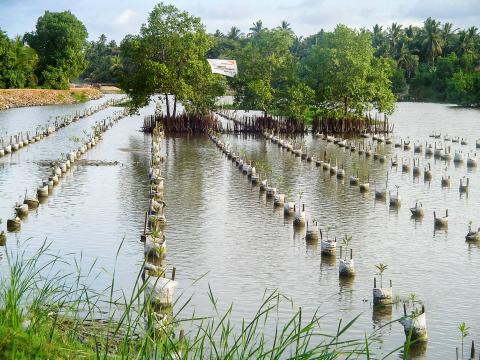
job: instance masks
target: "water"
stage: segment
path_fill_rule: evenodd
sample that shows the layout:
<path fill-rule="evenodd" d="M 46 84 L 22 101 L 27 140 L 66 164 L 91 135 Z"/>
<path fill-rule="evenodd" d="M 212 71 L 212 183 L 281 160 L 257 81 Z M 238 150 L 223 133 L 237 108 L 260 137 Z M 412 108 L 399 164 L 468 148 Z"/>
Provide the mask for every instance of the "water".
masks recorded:
<path fill-rule="evenodd" d="M 429 341 L 424 354 L 426 358 L 453 357 L 459 343 L 458 324 L 464 320 L 470 328 L 470 338 L 477 339 L 480 329 L 480 314 L 475 311 L 478 292 L 475 286 L 480 265 L 480 250 L 476 244 L 466 244 L 464 237 L 471 219 L 474 227 L 480 225 L 478 210 L 480 194 L 477 170 L 419 155 L 421 167 L 430 161 L 434 175 L 430 184 L 394 168 L 370 158 L 366 159 L 310 136 L 305 137 L 307 148 L 319 156 L 325 150 L 346 167 L 347 179 L 338 180 L 311 163 L 303 162 L 262 138 L 224 136 L 224 140 L 245 151 L 249 157 L 268 164 L 280 191 L 290 190 L 293 197 L 302 190 L 308 218 L 316 217 L 324 231 L 328 226 L 330 236 L 342 237 L 350 233 L 357 274 L 352 282 L 339 281 L 337 262 L 321 257 L 319 244 L 306 244 L 303 232 L 294 232 L 291 222 L 284 219 L 282 211 L 277 211 L 221 153 L 207 137 L 178 137 L 165 139 L 162 151 L 166 157 L 164 165 L 168 249 L 167 264 L 177 267 L 178 292 L 184 300 L 193 295 L 192 303 L 184 313 L 208 314 L 211 308 L 207 293 L 209 284 L 222 309 L 234 303 L 233 319 L 251 318 L 260 305 L 265 289 L 277 289 L 303 308 L 305 318 L 316 310 L 325 315 L 322 325 L 326 331 L 334 331 L 340 317 L 345 321 L 362 314 L 347 338 L 359 337 L 402 315 L 402 306 L 394 307 L 391 315 L 382 316 L 372 311 L 371 298 L 376 263 L 388 264 L 383 281 L 393 280 L 394 294 L 406 299 L 412 292 L 426 304 Z M 86 159 L 121 162 L 115 166 L 79 166 L 55 190 L 48 203 L 29 215 L 19 234 L 9 234 L 8 246 L 13 249 L 17 242 L 32 236 L 32 244 L 39 244 L 46 238 L 52 242 L 52 250 L 69 254 L 69 260 L 81 253 L 86 264 L 96 259 L 106 272 L 97 285 L 106 283 L 115 264 L 115 251 L 124 238 L 124 244 L 116 263 L 118 285 L 128 291 L 135 280 L 142 258 L 143 245 L 138 241 L 148 200 L 147 176 L 150 138 L 138 132 L 142 116 L 153 112 L 151 107 L 142 110 L 141 115 L 125 118 L 107 132 L 99 145 L 87 153 Z M 110 109 L 78 122 L 39 143 L 18 151 L 13 157 L 0 159 L 0 218 L 11 216 L 13 204 L 26 188 L 33 189 L 48 170 L 43 161 L 55 159 L 70 148 L 69 136 L 78 136 L 94 122 L 109 114 Z M 468 138 L 470 145 L 451 144 L 452 149 L 475 150 L 475 134 L 480 134 L 479 111 L 434 104 L 400 103 L 393 117 L 396 136 L 426 142 L 432 130 Z M 388 169 L 390 190 L 398 184 L 403 204 L 398 210 L 389 209 L 388 202 L 375 201 L 373 183 L 383 186 Z M 382 341 L 374 350 L 385 353 L 402 344 L 404 339 L 403 327 L 396 322 L 382 330 Z M 362 194 L 347 182 L 353 165 L 370 175 L 372 187 L 370 193 Z M 448 230 L 434 231 L 433 210 L 443 213 L 447 207 L 450 215 Z M 399 160 L 414 158 L 413 151 L 406 152 L 391 145 L 383 145 L 381 151 L 389 157 L 398 155 Z M 418 199 L 427 213 L 422 221 L 411 220 L 409 209 Z M 466 174 L 471 180 L 468 196 L 458 194 L 458 180 Z M 452 188 L 442 190 L 439 179 L 445 172 L 453 178 Z M 291 310 L 285 307 L 278 314 L 285 320 L 291 315 Z M 7 112 L 2 113 L 0 125 L 11 120 Z M 28 114 L 36 114 L 36 109 L 22 109 Z M 53 106 L 51 112 L 62 111 Z"/>

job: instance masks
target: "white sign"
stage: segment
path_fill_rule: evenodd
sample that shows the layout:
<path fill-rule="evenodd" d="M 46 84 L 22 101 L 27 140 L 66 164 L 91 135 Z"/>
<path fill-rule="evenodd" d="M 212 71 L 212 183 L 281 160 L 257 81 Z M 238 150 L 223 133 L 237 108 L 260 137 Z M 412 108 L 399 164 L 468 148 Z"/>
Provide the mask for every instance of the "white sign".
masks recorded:
<path fill-rule="evenodd" d="M 230 77 L 233 77 L 238 73 L 236 60 L 213 59 L 207 59 L 212 71 L 212 73 L 215 73 L 223 75 Z"/>

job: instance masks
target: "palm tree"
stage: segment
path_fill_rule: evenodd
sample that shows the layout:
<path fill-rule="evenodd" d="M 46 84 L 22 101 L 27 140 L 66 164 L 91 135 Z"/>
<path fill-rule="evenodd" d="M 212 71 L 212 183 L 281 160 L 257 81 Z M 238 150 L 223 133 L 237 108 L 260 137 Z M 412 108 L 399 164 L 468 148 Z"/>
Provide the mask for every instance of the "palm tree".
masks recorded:
<path fill-rule="evenodd" d="M 284 19 L 281 23 L 280 28 L 284 30 L 291 31 L 291 24 L 285 20 Z"/>
<path fill-rule="evenodd" d="M 440 26 L 439 22 L 429 17 L 424 23 L 423 34 L 423 38 L 422 45 L 424 49 L 425 53 L 425 57 L 429 59 L 431 65 L 435 65 L 435 58 L 442 54 L 442 48 L 443 44 L 441 36 Z"/>
<path fill-rule="evenodd" d="M 228 39 L 237 40 L 240 38 L 241 34 L 241 30 L 235 26 L 232 26 L 227 34 Z"/>
<path fill-rule="evenodd" d="M 381 26 L 377 24 L 373 26 L 372 41 L 372 45 L 375 49 L 375 55 L 380 57 L 388 53 L 387 42 L 386 44 L 385 38 L 385 34 L 384 34 L 382 26 Z"/>
<path fill-rule="evenodd" d="M 453 29 L 453 24 L 448 22 L 446 22 L 443 26 L 441 31 L 441 35 L 445 50 L 446 51 L 443 52 L 448 53 L 452 51 L 452 43 L 453 37 L 456 31 L 458 31 L 458 27 L 457 29 Z"/>
<path fill-rule="evenodd" d="M 392 57 L 396 59 L 397 57 L 397 47 L 402 35 L 402 26 L 394 22 L 391 26 L 387 28 L 387 36 L 389 41 L 390 49 L 390 53 Z"/>
<path fill-rule="evenodd" d="M 406 74 L 408 79 L 411 79 L 415 73 L 418 66 L 419 60 L 417 55 L 412 54 L 406 44 L 406 41 L 401 41 L 399 47 L 398 52 L 398 56 L 397 60 L 398 66 L 404 70 Z"/>
<path fill-rule="evenodd" d="M 251 25 L 254 25 L 250 28 L 249 29 L 251 32 L 251 34 L 255 35 L 261 32 L 264 28 L 263 29 L 263 24 L 262 20 L 258 20 Z"/>
<path fill-rule="evenodd" d="M 457 47 L 457 52 L 460 56 L 464 54 L 473 53 L 475 49 L 476 41 L 478 29 L 474 26 L 473 26 L 465 30 L 459 31 L 459 35 Z"/>

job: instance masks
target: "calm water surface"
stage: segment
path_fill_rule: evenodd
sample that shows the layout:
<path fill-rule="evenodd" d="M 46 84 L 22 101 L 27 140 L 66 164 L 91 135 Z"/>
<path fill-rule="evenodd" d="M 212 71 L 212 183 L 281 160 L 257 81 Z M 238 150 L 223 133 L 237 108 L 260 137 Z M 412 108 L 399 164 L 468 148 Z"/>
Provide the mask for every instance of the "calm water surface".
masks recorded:
<path fill-rule="evenodd" d="M 352 282 L 339 281 L 337 261 L 321 257 L 319 244 L 306 244 L 303 232 L 295 232 L 290 221 L 285 220 L 281 211 L 277 211 L 220 152 L 207 137 L 179 137 L 165 139 L 162 151 L 166 157 L 164 165 L 168 249 L 167 263 L 177 267 L 178 293 L 185 300 L 193 294 L 192 304 L 186 312 L 208 313 L 211 308 L 207 294 L 209 284 L 222 309 L 234 303 L 233 319 L 251 318 L 259 306 L 266 289 L 277 289 L 303 308 L 306 317 L 316 310 L 325 315 L 323 328 L 333 332 L 339 319 L 349 320 L 362 314 L 348 337 L 359 337 L 402 315 L 401 307 L 394 307 L 392 314 L 383 315 L 372 311 L 371 294 L 377 263 L 389 264 L 384 279 L 392 280 L 395 294 L 403 298 L 413 293 L 426 304 L 429 338 L 428 346 L 420 357 L 434 358 L 452 358 L 459 343 L 458 324 L 464 320 L 471 329 L 469 338 L 477 339 L 480 331 L 480 314 L 477 310 L 477 274 L 480 270 L 480 250 L 477 245 L 464 243 L 469 220 L 479 226 L 480 182 L 477 170 L 418 155 L 422 167 L 430 161 L 435 177 L 428 183 L 391 166 L 342 149 L 310 136 L 304 138 L 308 151 L 320 155 L 324 150 L 346 168 L 348 178 L 339 181 L 311 163 L 303 162 L 262 138 L 224 136 L 224 140 L 254 159 L 268 164 L 278 187 L 295 195 L 302 190 L 308 219 L 316 218 L 323 229 L 330 227 L 330 234 L 340 237 L 351 233 L 357 275 Z M 85 156 L 92 160 L 120 161 L 116 166 L 76 166 L 54 191 L 47 203 L 28 216 L 19 234 L 8 234 L 9 250 L 31 237 L 31 245 L 38 245 L 46 238 L 52 242 L 52 250 L 75 258 L 81 253 L 86 264 L 96 260 L 106 274 L 98 280 L 99 288 L 107 282 L 115 265 L 117 285 L 128 291 L 135 280 L 142 258 L 143 245 L 138 241 L 148 200 L 147 176 L 150 138 L 138 132 L 143 116 L 154 112 L 152 106 L 141 110 L 140 115 L 125 118 L 104 135 L 104 140 Z M 33 189 L 49 171 L 45 161 L 56 159 L 73 147 L 68 137 L 79 136 L 95 122 L 111 114 L 115 108 L 109 108 L 77 123 L 40 142 L 0 160 L 0 218 L 11 217 L 13 204 L 27 189 Z M 468 138 L 470 145 L 451 144 L 452 149 L 475 150 L 475 137 L 480 137 L 480 111 L 434 104 L 400 103 L 394 115 L 395 136 L 425 142 L 432 131 Z M 388 187 L 393 190 L 398 184 L 403 206 L 396 210 L 389 209 L 388 203 L 375 201 L 373 187 L 370 193 L 362 194 L 347 182 L 353 166 L 370 177 L 372 185 L 384 186 L 387 170 L 389 174 Z M 22 110 L 22 118 L 33 119 L 15 132 L 28 128 L 51 115 L 72 112 L 70 106 L 10 110 L 0 113 L 0 127 L 12 129 Z M 383 342 L 376 346 L 376 351 L 385 353 L 402 344 L 404 338 L 402 325 L 394 323 L 381 330 Z M 434 231 L 433 211 L 444 212 L 447 207 L 450 215 L 448 230 Z M 382 146 L 379 151 L 390 157 L 413 159 L 413 152 L 394 148 L 393 144 Z M 417 199 L 423 203 L 427 216 L 421 221 L 411 220 L 409 209 Z M 464 174 L 470 178 L 469 196 L 459 194 L 458 181 Z M 441 174 L 449 174 L 453 180 L 452 188 L 441 189 Z M 285 320 L 292 314 L 285 306 L 278 315 Z M 124 244 L 117 260 L 114 254 L 123 239 Z"/>

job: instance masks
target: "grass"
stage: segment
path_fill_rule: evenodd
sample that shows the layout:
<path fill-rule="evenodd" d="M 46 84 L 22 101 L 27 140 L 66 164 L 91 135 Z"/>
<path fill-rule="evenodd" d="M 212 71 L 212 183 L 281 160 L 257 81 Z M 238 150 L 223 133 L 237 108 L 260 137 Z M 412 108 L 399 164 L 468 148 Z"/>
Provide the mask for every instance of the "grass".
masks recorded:
<path fill-rule="evenodd" d="M 175 314 L 169 309 L 162 314 L 151 311 L 149 299 L 144 299 L 144 284 L 139 273 L 130 295 L 115 289 L 115 271 L 108 287 L 97 292 L 89 286 L 102 275 L 94 273 L 95 263 L 83 273 L 78 262 L 67 264 L 61 257 L 50 254 L 48 245 L 44 244 L 31 255 L 21 251 L 14 254 L 7 250 L 8 273 L 1 276 L 0 288 L 0 358 L 5 359 L 221 359 L 339 359 L 373 358 L 370 349 L 372 343 L 379 341 L 377 332 L 359 339 L 348 339 L 348 332 L 359 316 L 346 323 L 340 321 L 336 332 L 331 335 L 320 330 L 321 315 L 315 314 L 312 318 L 304 319 L 301 307 L 294 311 L 290 319 L 282 323 L 278 318 L 278 309 L 287 299 L 276 291 L 265 294 L 264 300 L 251 320 L 244 320 L 239 327 L 231 321 L 232 306 L 222 313 L 211 289 L 208 293 L 213 312 L 213 316 L 183 315 L 192 299 L 174 304 Z M 65 264 L 74 269 L 70 274 L 57 269 Z M 181 338 L 178 334 L 181 328 L 188 330 L 186 336 Z M 273 324 L 273 331 L 265 332 L 266 324 Z"/>
<path fill-rule="evenodd" d="M 81 103 L 86 102 L 90 99 L 84 91 L 72 91 L 70 92 L 71 96 L 76 100 L 74 101 Z"/>

